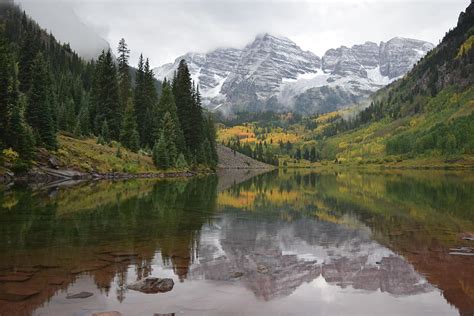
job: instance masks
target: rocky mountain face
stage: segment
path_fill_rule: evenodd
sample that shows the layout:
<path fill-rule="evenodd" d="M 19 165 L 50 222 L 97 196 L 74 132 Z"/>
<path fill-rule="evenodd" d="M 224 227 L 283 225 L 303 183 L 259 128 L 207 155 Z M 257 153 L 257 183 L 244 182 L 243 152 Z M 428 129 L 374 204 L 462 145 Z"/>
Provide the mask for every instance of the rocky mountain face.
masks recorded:
<path fill-rule="evenodd" d="M 189 53 L 176 59 L 174 63 L 166 64 L 155 69 L 157 79 L 171 78 L 181 59 L 186 59 L 195 83 L 199 84 L 205 105 L 211 109 L 219 109 L 228 113 L 245 110 L 254 111 L 272 110 L 276 111 L 293 110 L 303 113 L 327 112 L 352 105 L 367 97 L 373 92 L 402 76 L 409 71 L 416 62 L 435 46 L 430 43 L 418 40 L 397 37 L 379 44 L 369 42 L 359 45 L 328 50 L 321 59 L 310 51 L 304 51 L 288 38 L 264 34 L 256 37 L 254 41 L 242 49 L 220 48 L 205 54 Z"/>

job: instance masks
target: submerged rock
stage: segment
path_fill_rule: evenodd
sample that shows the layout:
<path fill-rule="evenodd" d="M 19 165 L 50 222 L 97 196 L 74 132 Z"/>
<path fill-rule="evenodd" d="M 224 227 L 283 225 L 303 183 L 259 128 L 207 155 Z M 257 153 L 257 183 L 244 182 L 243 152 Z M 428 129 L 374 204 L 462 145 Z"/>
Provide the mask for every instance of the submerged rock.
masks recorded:
<path fill-rule="evenodd" d="M 128 289 L 134 290 L 149 294 L 152 293 L 156 293 L 167 292 L 172 290 L 174 286 L 174 281 L 169 278 L 163 278 L 147 277 L 149 278 L 142 279 L 134 283 L 127 286 Z"/>
<path fill-rule="evenodd" d="M 234 272 L 232 275 L 233 278 L 239 278 L 243 276 L 243 272 L 237 271 L 238 272 Z"/>
<path fill-rule="evenodd" d="M 265 265 L 261 264 L 260 263 L 257 267 L 257 272 L 260 273 L 265 274 L 269 272 L 268 266 L 267 268 Z"/>
<path fill-rule="evenodd" d="M 82 299 L 87 298 L 94 295 L 93 294 L 93 293 L 82 291 L 84 292 L 82 292 L 75 294 L 68 294 L 66 297 L 66 299 Z"/>

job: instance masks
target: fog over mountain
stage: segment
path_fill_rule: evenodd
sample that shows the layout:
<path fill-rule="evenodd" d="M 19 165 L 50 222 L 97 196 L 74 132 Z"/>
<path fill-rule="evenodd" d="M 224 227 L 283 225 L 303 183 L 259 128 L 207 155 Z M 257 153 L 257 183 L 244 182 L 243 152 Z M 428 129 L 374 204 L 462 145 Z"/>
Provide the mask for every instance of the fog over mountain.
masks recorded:
<path fill-rule="evenodd" d="M 97 57 L 102 49 L 116 46 L 120 38 L 125 37 L 131 50 L 131 65 L 136 65 L 140 52 L 149 58 L 151 65 L 162 65 L 155 69 L 158 79 L 162 79 L 174 71 L 180 59 L 186 58 L 194 78 L 201 87 L 205 105 L 212 109 L 218 108 L 226 113 L 238 110 L 282 110 L 293 109 L 302 113 L 328 112 L 358 103 L 381 87 L 403 76 L 443 35 L 468 0 L 433 1 L 357 1 L 341 0 L 328 3 L 318 1 L 290 2 L 277 1 L 272 3 L 257 1 L 250 4 L 235 0 L 213 1 L 161 1 L 153 2 L 142 0 L 132 2 L 100 0 L 89 1 L 69 0 L 15 0 L 43 27 L 49 30 L 62 42 L 67 42 L 82 56 L 88 59 Z M 373 20 L 383 21 L 377 28 L 373 27 Z"/>
<path fill-rule="evenodd" d="M 173 61 L 176 57 L 189 52 L 208 52 L 220 47 L 241 48 L 254 39 L 257 34 L 266 33 L 289 38 L 304 50 L 308 50 L 321 57 L 328 49 L 343 45 L 349 47 L 369 40 L 378 43 L 398 36 L 408 38 L 420 39 L 437 44 L 449 28 L 456 24 L 459 12 L 469 4 L 469 0 L 421 0 L 417 1 L 399 0 L 367 0 L 363 1 L 349 0 L 321 1 L 317 0 L 255 1 L 229 0 L 161 0 L 157 1 L 143 0 L 126 1 L 96 0 L 14 0 L 23 6 L 29 14 L 43 26 L 51 29 L 57 37 L 68 42 L 79 51 L 85 52 L 95 42 L 97 35 L 107 41 L 114 48 L 123 36 L 131 48 L 131 64 L 136 66 L 141 52 L 150 59 L 151 65 L 155 67 Z M 78 16 L 61 19 L 56 17 L 66 8 L 71 9 Z M 87 26 L 87 31 L 76 26 L 77 17 Z"/>
<path fill-rule="evenodd" d="M 99 34 L 104 32 L 89 24 L 85 24 L 75 11 L 71 3 L 67 2 L 53 1 L 21 0 L 17 1 L 25 12 L 36 20 L 40 26 L 46 29 L 50 32 L 60 41 L 64 43 L 69 43 L 72 49 L 76 51 L 79 55 L 87 59 L 97 58 L 101 51 L 110 47 L 109 43 Z"/>
<path fill-rule="evenodd" d="M 350 47 L 342 46 L 335 49 L 330 49 L 320 58 L 312 52 L 302 50 L 298 45 L 288 38 L 265 33 L 257 36 L 253 41 L 241 49 L 229 48 L 222 48 L 206 53 L 188 53 L 175 59 L 174 63 L 165 64 L 155 69 L 155 76 L 161 80 L 165 78 L 171 80 L 181 60 L 186 60 L 193 79 L 200 87 L 204 105 L 211 109 L 220 109 L 225 115 L 241 111 L 284 111 L 291 110 L 306 114 L 330 112 L 345 107 L 349 107 L 362 101 L 375 91 L 401 77 L 409 71 L 418 60 L 435 46 L 431 43 L 420 40 L 397 37 L 381 43 L 368 42 Z"/>

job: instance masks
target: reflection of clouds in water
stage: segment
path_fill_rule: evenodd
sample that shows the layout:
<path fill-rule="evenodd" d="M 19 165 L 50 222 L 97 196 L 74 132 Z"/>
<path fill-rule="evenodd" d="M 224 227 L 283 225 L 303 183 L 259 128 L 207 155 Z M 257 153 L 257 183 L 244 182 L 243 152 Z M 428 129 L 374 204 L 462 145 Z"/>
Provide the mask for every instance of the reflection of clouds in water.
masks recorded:
<path fill-rule="evenodd" d="M 329 303 L 333 302 L 335 300 L 336 296 L 334 292 L 335 287 L 331 287 L 326 281 L 322 275 L 319 275 L 315 280 L 311 282 L 311 285 L 315 288 L 320 290 L 320 296 L 323 301 Z"/>
<path fill-rule="evenodd" d="M 372 240 L 370 230 L 360 226 L 356 228 L 343 225 L 306 218 L 290 222 L 272 218 L 243 218 L 238 215 L 227 214 L 216 220 L 217 224 L 207 225 L 202 231 L 199 250 L 200 262 L 192 266 L 190 277 L 212 280 L 230 280 L 235 273 L 243 274 L 240 278 L 255 295 L 265 300 L 292 294 L 298 287 L 307 282 L 320 289 L 328 288 L 328 284 L 337 285 L 336 289 L 349 287 L 362 290 L 387 292 L 393 295 L 411 295 L 433 291 L 433 287 L 413 269 L 410 264 L 387 248 Z M 331 291 L 321 294 L 329 301 L 334 297 Z"/>

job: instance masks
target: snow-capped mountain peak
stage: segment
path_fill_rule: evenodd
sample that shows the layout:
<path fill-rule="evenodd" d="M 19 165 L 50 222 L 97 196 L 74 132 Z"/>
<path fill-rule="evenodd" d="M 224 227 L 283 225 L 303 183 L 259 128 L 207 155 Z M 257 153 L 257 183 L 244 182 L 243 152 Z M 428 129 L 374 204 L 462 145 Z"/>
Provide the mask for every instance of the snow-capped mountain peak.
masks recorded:
<path fill-rule="evenodd" d="M 254 40 L 242 49 L 230 48 L 220 48 L 205 54 L 191 53 L 179 57 L 172 63 L 156 68 L 155 72 L 157 79 L 171 78 L 180 61 L 185 58 L 194 81 L 200 85 L 204 103 L 207 107 L 234 111 L 241 110 L 251 111 L 293 109 L 300 112 L 310 113 L 330 111 L 351 105 L 383 86 L 404 75 L 422 57 L 434 47 L 431 43 L 398 37 L 379 44 L 370 41 L 350 47 L 342 46 L 335 49 L 329 49 L 321 59 L 311 52 L 302 50 L 299 46 L 286 37 L 264 33 L 256 36 Z"/>

